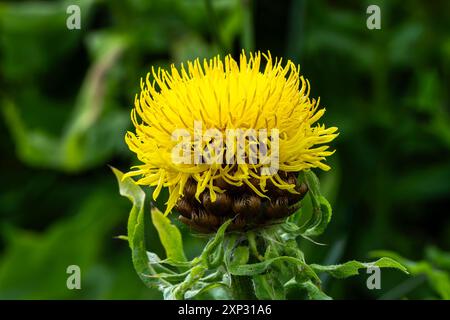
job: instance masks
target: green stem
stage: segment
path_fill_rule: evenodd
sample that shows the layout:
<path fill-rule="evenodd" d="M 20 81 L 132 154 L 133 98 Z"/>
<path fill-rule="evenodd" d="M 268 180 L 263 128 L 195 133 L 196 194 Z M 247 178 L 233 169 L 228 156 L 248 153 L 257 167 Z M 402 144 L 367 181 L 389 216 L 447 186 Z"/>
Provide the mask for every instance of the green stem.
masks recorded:
<path fill-rule="evenodd" d="M 260 255 L 257 248 L 256 237 L 255 233 L 251 231 L 250 230 L 247 234 L 247 237 L 250 249 L 253 254 L 258 260 L 262 261 L 264 258 L 264 257 Z"/>
<path fill-rule="evenodd" d="M 251 277 L 247 276 L 241 276 L 231 275 L 231 287 L 232 295 L 234 300 L 255 300 L 257 299 L 254 292 L 254 289 Z"/>

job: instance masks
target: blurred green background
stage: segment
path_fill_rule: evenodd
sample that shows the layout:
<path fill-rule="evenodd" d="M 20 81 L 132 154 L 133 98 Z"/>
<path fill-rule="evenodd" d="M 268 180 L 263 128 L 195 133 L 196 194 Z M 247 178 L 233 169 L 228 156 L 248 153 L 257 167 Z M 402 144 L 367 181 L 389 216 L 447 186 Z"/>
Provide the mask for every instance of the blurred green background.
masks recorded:
<path fill-rule="evenodd" d="M 327 111 L 324 122 L 339 127 L 341 134 L 332 145 L 338 151 L 328 160 L 334 169 L 327 173 L 319 173 L 324 191 L 335 209 L 330 227 L 319 240 L 327 246 L 317 246 L 306 241 L 300 244 L 309 262 L 337 263 L 351 259 L 368 260 L 370 251 L 381 249 L 390 250 L 410 260 L 403 260 L 414 274 L 410 277 L 395 271 L 382 271 L 382 290 L 367 290 L 365 273 L 350 280 L 323 279 L 325 291 L 337 299 L 383 298 L 450 299 L 450 160 L 449 72 L 450 68 L 450 1 L 354 1 L 186 0 L 110 0 L 73 0 L 69 1 L 0 1 L 0 101 L 2 120 L 0 124 L 1 179 L 0 190 L 0 299 L 152 299 L 161 297 L 158 292 L 145 288 L 134 272 L 127 243 L 114 237 L 125 233 L 130 203 L 119 195 L 115 179 L 107 164 L 125 171 L 136 161 L 124 142 L 124 133 L 132 127 L 129 116 L 140 79 L 153 66 L 165 66 L 188 59 L 231 53 L 237 56 L 241 49 L 271 51 L 273 56 L 288 58 L 301 65 L 301 72 L 311 81 L 313 98 L 319 96 Z M 81 30 L 66 29 L 67 7 L 75 3 L 81 8 Z M 73 264 L 80 265 L 82 290 L 68 290 L 66 268 Z M 381 30 L 368 30 L 366 9 L 372 3 L 381 7 Z M 191 236 L 182 226 L 189 256 L 198 252 L 205 240 Z M 149 248 L 163 255 L 153 227 L 148 225 Z"/>

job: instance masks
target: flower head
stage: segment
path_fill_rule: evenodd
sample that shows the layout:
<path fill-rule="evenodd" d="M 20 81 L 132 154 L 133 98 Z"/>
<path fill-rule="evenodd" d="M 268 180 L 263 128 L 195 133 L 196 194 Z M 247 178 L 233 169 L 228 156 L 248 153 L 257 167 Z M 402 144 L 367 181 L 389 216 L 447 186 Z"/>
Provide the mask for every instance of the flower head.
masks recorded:
<path fill-rule="evenodd" d="M 136 97 L 131 116 L 136 132 L 127 132 L 126 143 L 142 163 L 129 172 L 127 176 L 140 176 L 138 184 L 154 186 L 153 199 L 157 198 L 162 188 L 166 186 L 169 190 L 166 214 L 176 206 L 181 211 L 195 211 L 193 200 L 204 204 L 199 210 L 208 211 L 206 203 L 223 209 L 223 199 L 244 193 L 259 199 L 269 199 L 271 205 L 275 205 L 279 199 L 274 199 L 274 194 L 281 194 L 287 199 L 291 195 L 301 194 L 301 187 L 296 183 L 295 172 L 316 167 L 327 171 L 330 167 L 324 163 L 325 158 L 333 153 L 326 144 L 337 136 L 337 128 L 316 124 L 325 112 L 325 108 L 319 108 L 319 101 L 309 98 L 309 83 L 290 60 L 284 65 L 281 59 L 272 59 L 271 55 L 258 53 L 248 56 L 243 51 L 238 62 L 229 55 L 222 60 L 219 56 L 209 60 L 188 62 L 177 69 L 173 64 L 169 70 L 159 69 L 147 74 L 146 80 L 141 80 L 141 92 Z M 236 214 L 236 199 L 232 198 L 230 207 L 224 206 Z M 174 150 L 184 152 L 181 160 L 174 158 Z M 246 199 L 247 211 L 252 200 Z M 234 139 L 229 139 L 229 132 L 234 132 Z M 238 136 L 243 140 L 240 146 Z M 244 133 L 240 137 L 236 132 Z M 205 214 L 197 211 L 197 215 Z"/>

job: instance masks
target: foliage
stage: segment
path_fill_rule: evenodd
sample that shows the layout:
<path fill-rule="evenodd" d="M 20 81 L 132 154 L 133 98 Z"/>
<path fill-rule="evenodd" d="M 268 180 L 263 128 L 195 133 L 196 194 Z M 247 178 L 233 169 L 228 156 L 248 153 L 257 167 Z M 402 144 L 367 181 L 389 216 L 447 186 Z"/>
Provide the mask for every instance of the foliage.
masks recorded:
<path fill-rule="evenodd" d="M 248 278 L 257 298 L 262 299 L 285 299 L 291 289 L 300 289 L 311 299 L 331 299 L 321 289 L 321 282 L 317 273 L 326 272 L 337 278 L 344 278 L 358 274 L 359 269 L 376 266 L 380 268 L 395 268 L 407 273 L 406 268 L 393 259 L 384 257 L 370 263 L 352 261 L 339 265 L 329 265 L 307 264 L 303 253 L 294 238 L 322 232 L 329 221 L 330 214 L 330 206 L 320 192 L 317 177 L 309 170 L 302 174 L 311 192 L 313 212 L 308 222 L 301 229 L 292 223 L 276 225 L 266 229 L 241 233 L 236 232 L 224 233 L 232 220 L 226 221 L 210 239 L 200 255 L 190 261 L 186 261 L 180 231 L 156 207 L 151 210 L 152 219 L 165 250 L 166 259 L 162 260 L 153 252 L 147 252 L 145 244 L 145 215 L 144 204 L 145 194 L 132 178 L 126 177 L 117 169 L 112 169 L 118 180 L 121 195 L 130 199 L 133 204 L 128 221 L 128 240 L 132 253 L 133 263 L 136 271 L 145 284 L 152 288 L 156 287 L 163 292 L 164 299 L 189 299 L 208 294 L 219 297 L 236 298 L 233 294 L 233 284 L 238 276 Z M 263 241 L 264 255 L 258 253 L 257 240 Z M 319 202 L 326 203 L 326 210 L 322 213 Z M 219 288 L 223 290 L 219 293 L 210 293 L 210 291 Z M 238 297 L 249 298 L 241 293 Z M 251 256 L 249 247 L 253 248 Z M 294 215 L 302 215 L 301 211 Z M 170 267 L 178 269 L 173 271 Z"/>
<path fill-rule="evenodd" d="M 239 53 L 241 48 L 271 50 L 273 56 L 283 56 L 299 63 L 312 85 L 312 96 L 320 95 L 327 112 L 325 122 L 336 124 L 342 133 L 334 146 L 337 150 L 330 160 L 332 170 L 320 177 L 322 193 L 333 207 L 333 218 L 324 234 L 296 238 L 307 260 L 322 265 L 338 265 L 355 257 L 363 259 L 368 252 L 380 247 L 395 252 L 420 266 L 422 275 L 408 277 L 399 272 L 383 271 L 382 290 L 368 290 L 358 275 L 343 281 L 331 279 L 326 272 L 319 275 L 324 292 L 335 298 L 444 298 L 427 282 L 429 270 L 449 272 L 425 249 L 435 247 L 448 254 L 450 250 L 450 221 L 448 213 L 450 194 L 450 127 L 447 89 L 450 69 L 449 2 L 401 1 L 294 0 L 279 2 L 269 1 L 211 0 L 213 16 L 202 0 L 123 0 L 119 1 L 81 0 L 82 30 L 69 30 L 65 27 L 66 7 L 74 1 L 11 1 L 0 2 L 0 156 L 2 184 L 0 188 L 0 298 L 103 298 L 161 298 L 159 293 L 146 288 L 136 276 L 129 261 L 129 249 L 113 236 L 127 233 L 124 227 L 128 211 L 127 200 L 116 197 L 116 185 L 106 164 L 125 169 L 134 164 L 123 141 L 139 76 L 144 76 L 151 66 L 165 66 L 198 56 L 209 57 L 218 53 Z M 187 229 L 180 226 L 186 258 L 198 256 L 206 240 L 187 236 Z M 67 265 L 80 264 L 82 272 L 82 290 L 69 291 L 65 286 Z M 382 30 L 366 29 L 366 9 L 369 4 L 379 4 L 382 14 Z M 146 248 L 161 257 L 165 252 L 151 223 L 147 223 Z M 257 287 L 266 288 L 266 296 L 277 296 L 277 283 L 258 275 Z M 315 297 L 322 297 L 313 281 L 305 281 L 299 290 Z M 305 201 L 304 212 L 311 212 L 311 201 Z M 311 236 L 325 245 L 319 246 L 310 241 Z M 296 292 L 293 287 L 290 298 L 297 298 Z M 163 199 L 154 206 L 162 209 Z M 301 226 L 304 220 L 290 221 Z"/>
<path fill-rule="evenodd" d="M 406 259 L 395 253 L 386 251 L 376 251 L 372 252 L 371 256 L 386 256 L 391 257 L 406 266 L 409 272 L 416 277 L 425 276 L 430 286 L 438 297 L 446 300 L 450 300 L 450 254 L 442 251 L 434 247 L 428 247 L 426 251 L 424 260 L 416 262 Z M 400 285 L 396 291 L 400 291 L 405 287 Z"/>

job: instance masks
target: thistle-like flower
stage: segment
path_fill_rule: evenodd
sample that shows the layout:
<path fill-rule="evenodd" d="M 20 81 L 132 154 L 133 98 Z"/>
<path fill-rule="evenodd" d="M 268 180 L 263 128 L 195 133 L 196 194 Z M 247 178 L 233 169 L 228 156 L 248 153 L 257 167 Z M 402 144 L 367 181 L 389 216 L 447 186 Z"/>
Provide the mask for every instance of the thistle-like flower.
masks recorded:
<path fill-rule="evenodd" d="M 153 199 L 157 198 L 162 188 L 167 187 L 169 191 L 166 214 L 175 208 L 179 212 L 182 221 L 200 231 L 207 232 L 216 230 L 226 219 L 235 218 L 229 229 L 247 229 L 286 217 L 296 211 L 296 205 L 308 191 L 306 185 L 297 181 L 297 173 L 311 168 L 330 169 L 323 161 L 333 153 L 326 144 L 337 136 L 337 128 L 316 124 L 325 112 L 325 108 L 319 108 L 319 101 L 309 98 L 310 84 L 300 74 L 299 67 L 290 61 L 283 65 L 281 58 L 273 60 L 270 54 L 250 54 L 249 59 L 243 51 L 238 62 L 229 55 L 222 61 L 219 56 L 202 62 L 198 59 L 177 69 L 173 64 L 169 71 L 161 69 L 148 73 L 146 79 L 141 81 L 141 92 L 136 97 L 131 116 L 136 132 L 127 132 L 126 143 L 142 163 L 125 176 L 140 176 L 137 184 L 154 186 Z"/>

